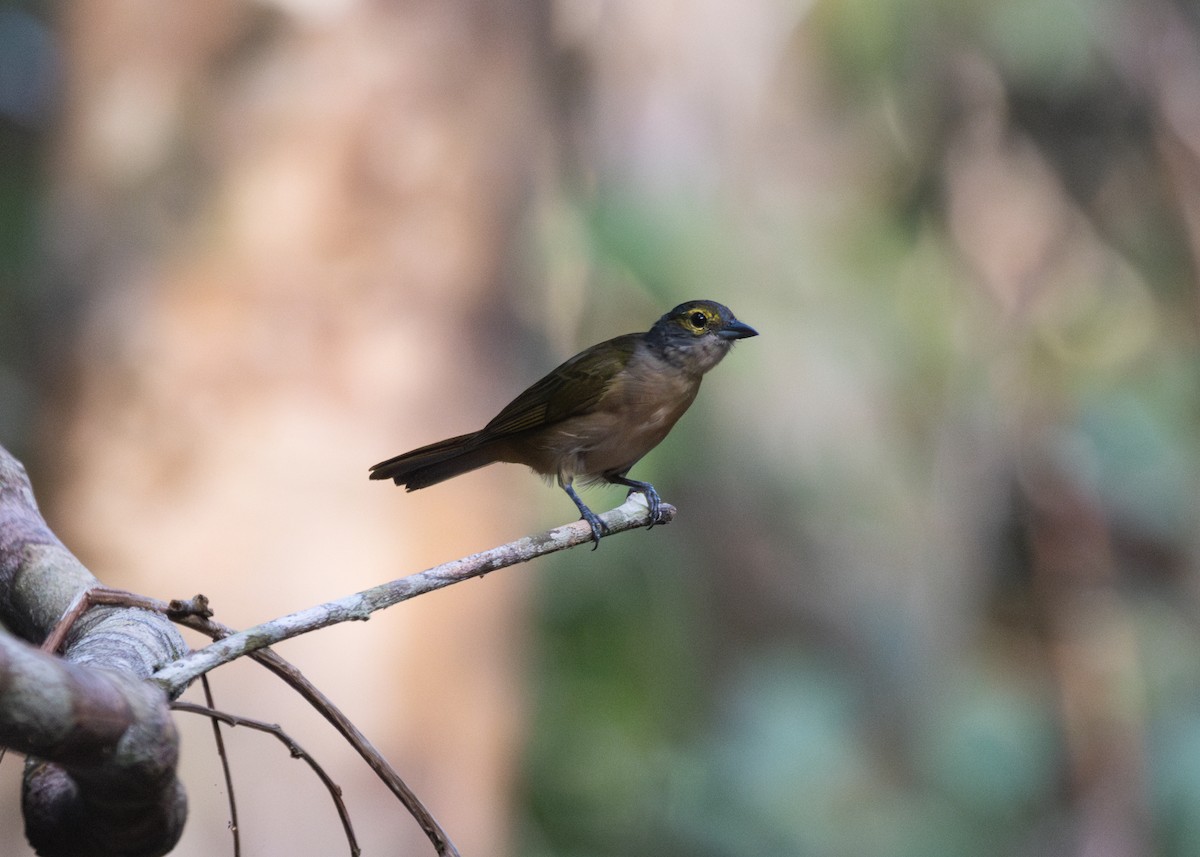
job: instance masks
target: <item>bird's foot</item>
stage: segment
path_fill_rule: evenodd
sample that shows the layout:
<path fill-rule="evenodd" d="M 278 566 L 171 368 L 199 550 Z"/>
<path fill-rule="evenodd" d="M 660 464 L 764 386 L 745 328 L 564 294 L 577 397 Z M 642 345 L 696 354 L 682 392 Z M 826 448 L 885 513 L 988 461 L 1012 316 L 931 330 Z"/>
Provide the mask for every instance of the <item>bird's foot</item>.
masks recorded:
<path fill-rule="evenodd" d="M 647 529 L 651 528 L 662 521 L 661 499 L 658 493 L 654 487 L 648 483 L 644 483 L 639 487 L 631 489 L 627 497 L 635 493 L 642 493 L 645 498 L 649 513 L 649 517 L 651 522 Z"/>
<path fill-rule="evenodd" d="M 594 543 L 593 550 L 597 549 L 599 545 L 601 537 L 609 532 L 609 528 L 596 514 L 586 507 L 581 506 L 582 520 L 586 521 L 589 525 L 591 530 Z"/>
<path fill-rule="evenodd" d="M 609 532 L 609 528 L 580 498 L 569 481 L 560 476 L 559 484 L 575 504 L 580 512 L 582 520 L 586 521 L 589 525 L 594 543 L 593 550 L 598 548 L 601 537 Z"/>

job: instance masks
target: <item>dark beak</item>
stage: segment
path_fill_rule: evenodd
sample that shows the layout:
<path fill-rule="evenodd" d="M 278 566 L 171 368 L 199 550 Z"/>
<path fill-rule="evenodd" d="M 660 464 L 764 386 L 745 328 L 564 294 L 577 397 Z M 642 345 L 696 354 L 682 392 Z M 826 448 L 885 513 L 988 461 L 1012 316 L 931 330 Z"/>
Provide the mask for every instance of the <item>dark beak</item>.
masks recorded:
<path fill-rule="evenodd" d="M 724 326 L 717 334 L 724 339 L 733 340 L 757 336 L 758 332 L 750 326 L 740 321 L 734 319 Z"/>

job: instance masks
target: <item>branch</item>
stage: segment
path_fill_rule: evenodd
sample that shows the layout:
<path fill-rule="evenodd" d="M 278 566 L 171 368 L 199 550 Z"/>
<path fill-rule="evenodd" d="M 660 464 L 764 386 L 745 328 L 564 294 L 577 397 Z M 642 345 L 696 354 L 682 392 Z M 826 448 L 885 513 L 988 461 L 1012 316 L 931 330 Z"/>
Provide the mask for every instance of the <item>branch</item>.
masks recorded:
<path fill-rule="evenodd" d="M 295 667 L 270 649 L 262 649 L 249 655 L 292 687 L 307 701 L 342 735 L 411 814 L 434 846 L 439 857 L 459 857 L 459 852 L 447 833 L 384 757 L 349 718 L 326 697 Z"/>
<path fill-rule="evenodd" d="M 241 857 L 241 841 L 236 798 L 229 758 L 219 720 L 214 718 L 211 722 L 215 745 L 225 781 L 230 812 L 229 825 L 233 848 L 233 857 Z M 207 707 L 215 710 L 215 702 L 208 676 L 202 676 L 201 683 Z M 172 704 L 173 710 L 178 710 L 183 703 L 178 700 Z"/>
<path fill-rule="evenodd" d="M 332 601 L 278 618 L 224 638 L 202 649 L 196 650 L 161 668 L 152 677 L 174 698 L 195 678 L 223 664 L 284 640 L 328 626 L 348 621 L 366 621 L 372 613 L 419 595 L 561 550 L 592 542 L 591 530 L 585 521 L 577 521 L 537 535 L 524 537 L 513 542 Z M 631 494 L 623 505 L 600 516 L 610 535 L 651 524 L 648 510 L 641 494 Z M 668 523 L 677 512 L 673 506 L 662 504 L 659 523 Z"/>
<path fill-rule="evenodd" d="M 294 689 L 343 736 L 412 815 L 442 857 L 458 857 L 459 853 L 446 832 L 384 757 L 338 707 L 315 687 L 299 670 L 268 647 L 250 653 L 249 657 L 261 664 Z M 217 640 L 233 635 L 234 630 L 212 619 L 207 598 L 200 594 L 188 600 L 174 600 L 168 603 L 151 597 L 115 590 L 99 589 L 90 591 L 71 608 L 69 615 L 98 604 L 122 604 L 162 613 L 183 625 Z"/>
<path fill-rule="evenodd" d="M 188 650 L 181 636 L 165 617 L 146 611 L 105 607 L 91 612 L 69 630 L 62 660 L 36 651 L 7 633 L 0 636 L 0 688 L 0 742 L 31 755 L 25 769 L 23 804 L 27 836 L 40 854 L 147 855 L 168 852 L 182 832 L 186 801 L 174 771 L 179 742 L 162 692 L 142 679 Z M 81 591 L 102 585 L 52 534 L 39 512 L 24 468 L 0 445 L 0 624 L 31 643 L 41 642 Z"/>
<path fill-rule="evenodd" d="M 178 749 L 177 734 L 161 689 L 126 673 L 76 665 L 39 651 L 6 633 L 0 635 L 0 744 L 27 754 L 22 800 L 28 839 L 40 855 L 155 855 L 167 853 L 179 839 L 186 816 L 186 797 L 175 772 Z"/>
<path fill-rule="evenodd" d="M 173 705 L 173 709 L 206 716 L 212 719 L 214 724 L 224 723 L 231 727 L 242 726 L 271 735 L 285 746 L 292 757 L 306 762 L 325 786 L 329 794 L 342 823 L 352 857 L 357 857 L 361 852 L 356 839 L 348 811 L 342 798 L 342 791 L 321 765 L 277 724 L 270 724 L 262 721 L 217 710 L 210 704 L 204 706 L 177 700 Z"/>

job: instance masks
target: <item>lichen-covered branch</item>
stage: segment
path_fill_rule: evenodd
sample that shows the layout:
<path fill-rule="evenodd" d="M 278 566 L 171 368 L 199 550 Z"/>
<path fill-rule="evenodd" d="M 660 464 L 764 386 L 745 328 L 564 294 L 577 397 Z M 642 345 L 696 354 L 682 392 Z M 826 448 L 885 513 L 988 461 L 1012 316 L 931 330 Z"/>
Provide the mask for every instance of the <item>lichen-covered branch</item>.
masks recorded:
<path fill-rule="evenodd" d="M 197 677 L 219 666 L 262 648 L 317 629 L 342 622 L 367 620 L 372 613 L 419 595 L 564 549 L 594 542 L 587 522 L 578 521 L 540 534 L 527 537 L 329 602 L 275 619 L 217 641 L 185 656 L 157 671 L 153 677 L 170 695 L 176 695 Z M 650 525 L 649 512 L 641 494 L 632 494 L 623 505 L 600 516 L 611 534 Z M 659 524 L 669 522 L 677 512 L 673 506 L 662 504 Z"/>
<path fill-rule="evenodd" d="M 39 512 L 24 468 L 0 445 L 0 621 L 11 633 L 0 634 L 0 743 L 28 754 L 23 791 L 26 836 L 41 855 L 162 855 L 178 841 L 186 814 L 186 798 L 174 771 L 179 743 L 163 691 L 143 679 L 163 664 L 176 659 L 188 648 L 167 617 L 148 611 L 108 607 L 93 609 L 67 635 L 62 659 L 39 652 L 30 644 L 41 643 L 80 592 L 102 585 L 52 534 Z"/>

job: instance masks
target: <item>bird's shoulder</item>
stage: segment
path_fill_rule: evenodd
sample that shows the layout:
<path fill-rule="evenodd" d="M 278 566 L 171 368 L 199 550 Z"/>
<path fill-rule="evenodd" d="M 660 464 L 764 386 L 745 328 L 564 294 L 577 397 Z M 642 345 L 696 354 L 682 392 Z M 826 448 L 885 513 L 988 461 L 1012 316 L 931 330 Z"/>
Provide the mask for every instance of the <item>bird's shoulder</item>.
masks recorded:
<path fill-rule="evenodd" d="M 572 357 L 527 389 L 509 404 L 483 429 L 483 433 L 493 437 L 512 434 L 553 424 L 588 411 L 603 398 L 643 341 L 645 334 L 626 334 L 595 345 Z"/>

